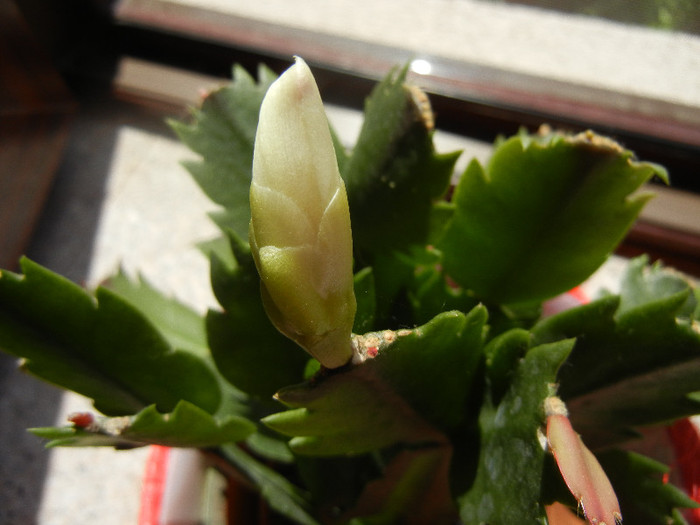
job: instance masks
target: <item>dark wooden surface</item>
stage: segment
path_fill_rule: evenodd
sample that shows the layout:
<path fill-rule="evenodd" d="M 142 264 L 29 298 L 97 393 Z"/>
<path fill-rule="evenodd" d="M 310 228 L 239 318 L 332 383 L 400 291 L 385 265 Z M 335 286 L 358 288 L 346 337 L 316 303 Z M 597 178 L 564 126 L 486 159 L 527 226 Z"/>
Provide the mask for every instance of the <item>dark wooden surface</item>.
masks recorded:
<path fill-rule="evenodd" d="M 659 260 L 666 264 L 695 277 L 700 279 L 700 236 L 694 233 L 671 228 L 640 220 L 633 227 L 617 251 L 618 254 L 627 257 L 632 257 L 644 254 L 648 254 L 651 260 Z"/>
<path fill-rule="evenodd" d="M 49 190 L 67 138 L 70 119 L 75 110 L 76 105 L 68 90 L 52 66 L 45 52 L 38 44 L 13 1 L 7 0 L 0 3 L 0 268 L 14 268 L 18 258 L 26 248 Z"/>

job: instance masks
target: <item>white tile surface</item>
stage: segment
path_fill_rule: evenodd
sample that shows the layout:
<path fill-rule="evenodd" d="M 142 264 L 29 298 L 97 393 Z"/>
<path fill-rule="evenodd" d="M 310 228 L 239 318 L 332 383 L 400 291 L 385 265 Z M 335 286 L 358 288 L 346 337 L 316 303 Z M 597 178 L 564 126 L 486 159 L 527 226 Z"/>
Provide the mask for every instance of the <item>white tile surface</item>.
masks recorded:
<path fill-rule="evenodd" d="M 506 70 L 591 86 L 700 107 L 700 37 L 688 34 L 677 35 L 667 32 L 615 23 L 592 17 L 575 16 L 518 5 L 476 0 L 256 0 L 174 0 L 173 3 L 200 7 L 285 26 L 410 50 L 418 56 L 433 56 L 502 68 Z M 643 112 L 645 108 L 633 108 Z"/>

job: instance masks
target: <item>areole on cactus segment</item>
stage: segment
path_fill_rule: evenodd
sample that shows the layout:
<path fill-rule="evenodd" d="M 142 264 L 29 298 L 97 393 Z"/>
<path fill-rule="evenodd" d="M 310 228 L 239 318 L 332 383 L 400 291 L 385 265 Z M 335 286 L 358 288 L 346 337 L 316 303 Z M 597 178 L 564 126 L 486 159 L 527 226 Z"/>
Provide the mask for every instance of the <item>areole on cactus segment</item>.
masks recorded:
<path fill-rule="evenodd" d="M 352 357 L 351 334 L 356 308 L 353 286 L 352 255 L 352 241 L 349 210 L 345 187 L 340 175 L 328 123 L 319 92 L 311 71 L 302 59 L 297 58 L 296 63 L 271 85 L 262 103 L 255 142 L 250 200 L 251 208 L 250 243 L 261 280 L 261 290 L 266 311 L 277 328 L 300 345 L 327 368 L 335 368 L 346 364 Z"/>

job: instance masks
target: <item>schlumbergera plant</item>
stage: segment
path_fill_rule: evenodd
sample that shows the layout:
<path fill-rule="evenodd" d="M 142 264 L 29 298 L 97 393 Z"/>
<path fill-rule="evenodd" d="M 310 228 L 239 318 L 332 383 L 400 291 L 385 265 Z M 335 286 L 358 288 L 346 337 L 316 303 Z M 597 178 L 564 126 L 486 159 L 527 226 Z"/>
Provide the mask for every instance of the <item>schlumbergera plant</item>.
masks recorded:
<path fill-rule="evenodd" d="M 211 261 L 211 284 L 220 306 L 202 316 L 168 298 L 143 281 L 118 274 L 92 294 L 24 258 L 20 274 L 3 271 L 0 278 L 0 346 L 21 359 L 23 370 L 91 398 L 99 414 L 80 414 L 67 427 L 32 429 L 52 446 L 109 446 L 127 448 L 153 444 L 200 448 L 215 466 L 256 489 L 272 511 L 273 523 L 568 524 L 578 515 L 591 523 L 684 524 L 681 508 L 697 506 L 687 494 L 666 481 L 667 466 L 626 448 L 644 427 L 672 424 L 700 412 L 700 346 L 698 293 L 685 277 L 641 258 L 631 261 L 617 292 L 550 316 L 542 315 L 544 303 L 582 283 L 608 258 L 650 196 L 637 190 L 652 177 L 667 178 L 662 167 L 639 161 L 615 142 L 595 134 L 524 133 L 497 142 L 488 164 L 472 161 L 452 189 L 451 179 L 459 153 L 437 154 L 433 145 L 433 116 L 422 92 L 405 84 L 406 68 L 392 71 L 367 99 L 363 126 L 353 150 L 347 152 L 330 128 L 311 71 L 301 59 L 278 79 L 261 67 L 258 82 L 236 67 L 233 83 L 208 95 L 190 123 L 172 123 L 180 138 L 202 157 L 186 166 L 220 211 L 211 214 L 223 235 L 201 246 Z"/>

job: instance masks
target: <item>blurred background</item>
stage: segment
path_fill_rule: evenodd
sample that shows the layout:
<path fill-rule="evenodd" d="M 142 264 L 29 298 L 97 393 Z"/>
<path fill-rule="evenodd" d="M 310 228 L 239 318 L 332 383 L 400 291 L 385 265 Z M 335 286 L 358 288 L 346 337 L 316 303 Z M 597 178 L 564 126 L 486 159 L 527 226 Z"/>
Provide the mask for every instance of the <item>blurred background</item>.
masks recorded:
<path fill-rule="evenodd" d="M 94 286 L 118 267 L 145 275 L 153 284 L 202 311 L 213 304 L 207 283 L 207 263 L 191 245 L 215 233 L 205 214 L 211 207 L 178 163 L 193 155 L 175 140 L 165 119 L 186 117 L 204 93 L 229 79 L 233 63 L 243 65 L 254 77 L 261 62 L 281 73 L 298 54 L 311 65 L 329 109 L 329 117 L 349 148 L 360 126 L 363 100 L 375 83 L 396 65 L 409 64 L 411 81 L 428 91 L 436 116 L 436 143 L 440 150 L 464 149 L 463 165 L 469 157 L 487 159 L 494 138 L 545 124 L 572 131 L 591 129 L 614 137 L 644 160 L 660 163 L 670 169 L 671 189 L 652 182 L 658 193 L 617 253 L 625 257 L 644 252 L 700 277 L 700 2 L 694 0 L 501 1 L 497 0 L 15 0 L 0 0 L 0 267 L 13 269 L 22 253 L 79 283 Z M 25 427 L 63 424 L 68 412 L 86 406 L 83 402 L 17 373 L 15 361 L 0 354 L 0 524 L 135 523 L 145 452 L 79 451 L 44 451 L 39 440 L 26 434 Z"/>

